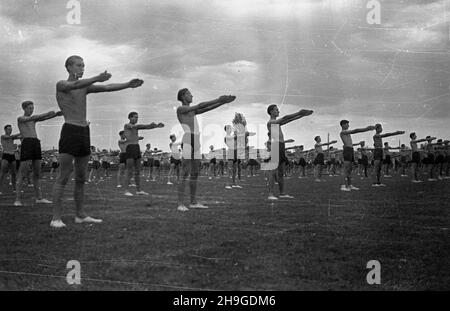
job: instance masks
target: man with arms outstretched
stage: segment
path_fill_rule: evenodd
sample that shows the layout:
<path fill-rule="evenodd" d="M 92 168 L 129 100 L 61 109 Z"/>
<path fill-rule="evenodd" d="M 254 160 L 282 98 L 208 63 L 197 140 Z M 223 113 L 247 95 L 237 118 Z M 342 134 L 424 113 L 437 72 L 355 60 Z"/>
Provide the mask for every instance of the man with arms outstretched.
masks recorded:
<path fill-rule="evenodd" d="M 34 103 L 31 101 L 26 101 L 22 103 L 22 109 L 25 111 L 23 116 L 18 117 L 18 125 L 21 136 L 23 137 L 21 145 L 20 165 L 17 176 L 16 189 L 16 198 L 13 206 L 22 206 L 21 197 L 23 178 L 28 175 L 30 167 L 33 173 L 33 181 L 36 203 L 51 204 L 52 202 L 42 197 L 40 185 L 42 156 L 40 140 L 37 137 L 36 126 L 36 122 L 40 122 L 54 118 L 62 115 L 61 111 L 57 112 L 51 111 L 50 112 L 38 115 L 33 115 L 34 109 Z"/>
<path fill-rule="evenodd" d="M 270 169 L 269 178 L 269 193 L 268 200 L 279 200 L 274 194 L 274 188 L 275 180 L 277 180 L 279 186 L 280 198 L 285 198 L 289 199 L 293 197 L 284 193 L 284 166 L 287 161 L 287 158 L 285 152 L 285 144 L 286 142 L 281 127 L 291 122 L 312 114 L 313 110 L 308 110 L 302 109 L 297 112 L 278 119 L 280 113 L 277 105 L 271 105 L 267 108 L 267 112 L 270 116 L 267 126 L 271 152 L 271 159 L 269 166 L 275 165 L 276 167 Z"/>
<path fill-rule="evenodd" d="M 190 174 L 190 192 L 191 198 L 190 203 L 190 208 L 208 208 L 197 201 L 196 197 L 197 181 L 200 167 L 200 163 L 202 158 L 200 146 L 200 134 L 198 125 L 196 115 L 210 111 L 230 102 L 234 101 L 236 97 L 231 95 L 225 95 L 210 101 L 191 106 L 193 97 L 190 91 L 186 88 L 179 90 L 177 99 L 183 104 L 177 108 L 177 117 L 184 131 L 182 142 L 182 156 L 183 154 L 181 180 L 178 186 L 178 211 L 186 211 L 190 210 L 184 204 L 184 197 L 185 183 L 188 175 Z"/>
<path fill-rule="evenodd" d="M 354 145 L 352 141 L 351 135 L 353 134 L 365 132 L 375 130 L 375 126 L 369 126 L 365 128 L 356 129 L 352 130 L 349 130 L 349 120 L 341 120 L 340 123 L 342 130 L 340 133 L 340 136 L 343 142 L 343 152 L 344 168 L 344 172 L 345 184 L 341 186 L 341 190 L 344 191 L 359 190 L 359 188 L 353 186 L 351 181 L 351 177 L 352 167 L 354 160 L 354 152 L 353 147 Z"/>
<path fill-rule="evenodd" d="M 82 58 L 78 56 L 71 56 L 66 61 L 65 66 L 69 75 L 67 80 L 59 81 L 56 86 L 56 96 L 58 104 L 65 118 L 65 124 L 63 125 L 59 142 L 60 164 L 60 171 L 53 189 L 54 201 L 53 218 L 50 225 L 55 228 L 60 228 L 65 226 L 61 219 L 62 208 L 61 201 L 65 186 L 67 183 L 72 170 L 72 164 L 74 161 L 74 172 L 75 180 L 74 197 L 76 208 L 76 212 L 75 223 L 98 223 L 102 220 L 90 217 L 86 214 L 83 207 L 84 195 L 84 187 L 90 152 L 90 135 L 89 124 L 86 118 L 86 111 L 87 95 L 91 93 L 109 92 L 122 90 L 128 88 L 136 88 L 142 86 L 143 80 L 135 79 L 125 83 L 102 85 L 95 84 L 98 82 L 105 82 L 111 78 L 111 74 L 104 72 L 91 78 L 85 79 L 81 79 L 84 72 L 84 63 Z"/>

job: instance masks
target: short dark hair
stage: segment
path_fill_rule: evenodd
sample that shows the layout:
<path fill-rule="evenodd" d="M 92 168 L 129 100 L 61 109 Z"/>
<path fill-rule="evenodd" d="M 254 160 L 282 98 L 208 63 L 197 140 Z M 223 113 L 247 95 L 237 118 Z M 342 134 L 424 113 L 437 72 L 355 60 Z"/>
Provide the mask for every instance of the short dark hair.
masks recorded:
<path fill-rule="evenodd" d="M 271 111 L 276 107 L 278 106 L 274 104 L 271 105 L 269 105 L 267 109 L 267 113 L 270 115 L 271 115 Z"/>
<path fill-rule="evenodd" d="M 65 66 L 67 71 L 69 66 L 73 65 L 73 64 L 75 60 L 75 59 L 79 59 L 83 60 L 83 58 L 77 55 L 74 55 L 70 56 L 70 57 L 66 59 Z"/>
<path fill-rule="evenodd" d="M 347 124 L 350 122 L 347 120 L 341 120 L 340 122 L 340 126 L 344 126 L 342 125 Z"/>
<path fill-rule="evenodd" d="M 12 125 L 8 124 L 4 126 L 4 130 L 5 130 L 9 127 L 13 128 L 12 127 Z"/>
<path fill-rule="evenodd" d="M 134 115 L 138 115 L 138 113 L 136 112 L 130 112 L 128 115 L 128 117 L 129 119 L 133 117 Z"/>
<path fill-rule="evenodd" d="M 183 100 L 183 98 L 185 94 L 188 90 L 187 88 L 182 88 L 184 89 L 180 89 L 178 92 L 177 97 L 178 101 L 182 102 Z"/>
<path fill-rule="evenodd" d="M 417 134 L 415 132 L 411 132 L 413 133 L 409 133 L 411 134 L 409 135 L 411 139 Z"/>
<path fill-rule="evenodd" d="M 119 133 L 119 135 L 123 135 L 124 133 L 124 131 L 122 129 Z"/>
<path fill-rule="evenodd" d="M 33 105 L 35 104 L 31 101 L 25 101 L 20 105 L 22 105 L 22 109 L 24 109 L 29 106 L 32 105 Z"/>
<path fill-rule="evenodd" d="M 176 136 L 173 134 L 172 134 L 168 137 L 171 139 Z"/>
<path fill-rule="evenodd" d="M 313 139 L 316 141 L 321 137 L 319 136 L 317 136 Z"/>

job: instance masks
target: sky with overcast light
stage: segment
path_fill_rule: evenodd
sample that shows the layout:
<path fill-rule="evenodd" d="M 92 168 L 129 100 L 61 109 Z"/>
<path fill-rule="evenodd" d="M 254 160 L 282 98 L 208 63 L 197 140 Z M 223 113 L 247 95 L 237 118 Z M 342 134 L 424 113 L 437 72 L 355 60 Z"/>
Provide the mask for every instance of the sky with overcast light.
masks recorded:
<path fill-rule="evenodd" d="M 13 124 L 13 132 L 17 132 L 17 117 L 23 113 L 20 105 L 23 100 L 35 101 L 35 113 L 58 110 L 55 95 L 56 81 L 68 78 L 63 64 L 67 57 L 74 54 L 82 56 L 86 65 L 84 77 L 91 77 L 105 70 L 112 74 L 111 83 L 124 82 L 137 77 L 146 81 L 141 88 L 106 94 L 91 94 L 88 98 L 88 118 L 91 123 L 91 143 L 100 148 L 117 149 L 118 130 L 122 130 L 130 111 L 138 111 L 142 123 L 165 122 L 166 128 L 140 132 L 145 137 L 140 147 L 149 142 L 155 147 L 168 151 L 169 134 L 181 132 L 175 113 L 177 90 L 186 87 L 190 89 L 196 103 L 229 94 L 237 95 L 236 101 L 199 117 L 203 134 L 203 151 L 211 144 L 218 148 L 223 147 L 224 125 L 231 123 L 235 112 L 244 113 L 249 129 L 259 134 L 249 140 L 252 146 L 262 147 L 266 137 L 267 105 L 278 104 L 282 115 L 295 112 L 302 108 L 315 110 L 313 115 L 285 126 L 285 137 L 311 148 L 317 135 L 339 141 L 340 119 L 349 119 L 351 128 L 382 123 L 385 131 L 406 130 L 406 134 L 400 137 L 402 143 L 409 143 L 408 134 L 414 130 L 420 138 L 429 135 L 450 139 L 450 45 L 449 41 L 450 1 L 398 0 L 381 1 L 381 25 L 372 25 L 367 22 L 368 0 L 163 0 L 79 0 L 81 7 L 81 25 L 68 25 L 66 18 L 68 12 L 66 0 L 0 0 L 0 125 Z M 38 124 L 38 133 L 44 148 L 57 147 L 63 118 L 58 118 Z M 371 133 L 354 135 L 354 141 L 365 140 L 367 145 L 372 145 Z M 386 140 L 392 145 L 398 145 L 399 136 Z"/>

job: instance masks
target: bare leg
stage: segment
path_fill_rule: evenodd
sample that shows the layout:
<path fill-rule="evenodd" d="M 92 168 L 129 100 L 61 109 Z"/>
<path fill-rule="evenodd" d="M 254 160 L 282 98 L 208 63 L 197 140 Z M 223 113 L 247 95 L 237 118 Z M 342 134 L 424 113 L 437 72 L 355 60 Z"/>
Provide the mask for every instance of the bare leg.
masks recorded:
<path fill-rule="evenodd" d="M 16 186 L 16 202 L 21 202 L 21 194 L 23 181 L 24 175 L 25 177 L 28 173 L 29 167 L 30 169 L 31 160 L 27 161 L 25 161 L 21 162 L 18 173 L 17 177 Z"/>
<path fill-rule="evenodd" d="M 41 160 L 34 160 L 36 161 L 32 161 L 33 171 L 33 182 L 35 195 L 35 199 L 39 200 L 42 199 L 42 196 L 40 184 L 41 164 Z"/>
<path fill-rule="evenodd" d="M 141 191 L 140 180 L 140 176 L 141 164 L 140 159 L 138 159 L 134 161 L 134 168 L 136 189 L 137 191 Z"/>
<path fill-rule="evenodd" d="M 74 166 L 75 170 L 74 175 L 75 178 L 74 197 L 76 208 L 76 216 L 80 218 L 85 218 L 87 216 L 84 210 L 84 188 L 86 176 L 86 169 L 89 159 L 89 155 L 84 157 L 76 157 L 75 159 Z"/>
<path fill-rule="evenodd" d="M 192 166 L 190 180 L 189 184 L 190 186 L 190 190 L 191 204 L 197 204 L 196 196 L 197 186 L 197 182 L 199 173 L 200 165 L 200 160 L 198 160 L 194 159 L 193 161 L 192 159 Z"/>
<path fill-rule="evenodd" d="M 184 199 L 185 183 L 190 171 L 191 160 L 185 159 L 183 161 L 182 159 L 181 170 L 181 181 L 179 182 L 178 189 L 178 205 L 184 205 Z"/>
<path fill-rule="evenodd" d="M 62 196 L 64 192 L 64 189 L 70 177 L 70 175 L 73 169 L 73 161 L 74 157 L 69 154 L 59 154 L 60 167 L 59 172 L 57 176 L 56 181 L 53 188 L 53 221 L 61 220 L 62 212 Z"/>

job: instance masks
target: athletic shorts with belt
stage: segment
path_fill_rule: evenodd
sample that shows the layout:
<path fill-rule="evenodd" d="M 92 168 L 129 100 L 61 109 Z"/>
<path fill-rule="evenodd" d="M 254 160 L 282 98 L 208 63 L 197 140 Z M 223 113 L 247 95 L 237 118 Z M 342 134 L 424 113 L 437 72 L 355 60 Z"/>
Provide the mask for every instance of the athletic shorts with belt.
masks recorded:
<path fill-rule="evenodd" d="M 132 159 L 136 160 L 141 158 L 141 153 L 139 144 L 131 144 L 126 146 L 126 159 Z"/>
<path fill-rule="evenodd" d="M 391 159 L 390 155 L 386 155 L 386 157 L 384 161 L 384 164 L 391 164 Z"/>
<path fill-rule="evenodd" d="M 82 157 L 91 155 L 90 144 L 90 131 L 89 126 L 81 126 L 65 123 L 62 128 L 59 143 L 59 154 L 64 153 L 69 154 L 75 157 Z"/>
<path fill-rule="evenodd" d="M 20 160 L 20 161 L 37 160 L 42 160 L 42 154 L 41 149 L 40 140 L 36 138 L 24 138 L 21 145 Z"/>

